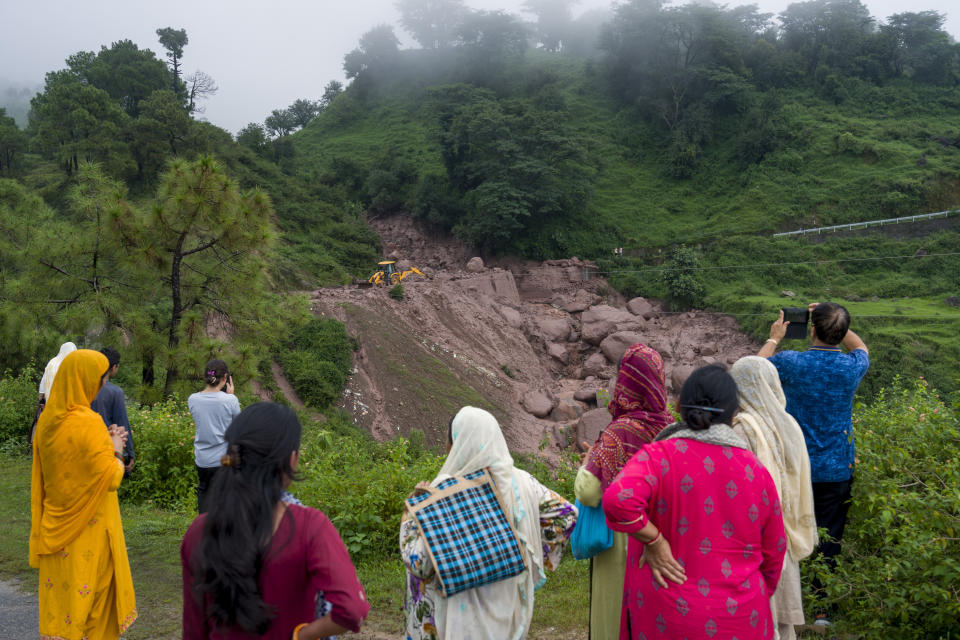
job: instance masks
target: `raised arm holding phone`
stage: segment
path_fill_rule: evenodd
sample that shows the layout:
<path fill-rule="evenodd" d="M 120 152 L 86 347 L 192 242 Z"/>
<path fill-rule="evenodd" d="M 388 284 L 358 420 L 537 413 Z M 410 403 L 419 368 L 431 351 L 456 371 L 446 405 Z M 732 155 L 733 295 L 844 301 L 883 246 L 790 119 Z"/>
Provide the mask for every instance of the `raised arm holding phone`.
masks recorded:
<path fill-rule="evenodd" d="M 810 458 L 815 511 L 817 526 L 827 529 L 831 540 L 822 542 L 818 549 L 831 565 L 838 554 L 850 504 L 855 458 L 852 412 L 854 395 L 869 366 L 869 354 L 865 342 L 850 328 L 850 314 L 842 305 L 830 302 L 808 304 L 811 344 L 806 351 L 776 351 L 790 324 L 784 317 L 784 309 L 770 328 L 770 337 L 759 351 L 758 356 L 768 358 L 776 367 L 786 398 L 786 411 L 796 419 L 802 430 Z"/>

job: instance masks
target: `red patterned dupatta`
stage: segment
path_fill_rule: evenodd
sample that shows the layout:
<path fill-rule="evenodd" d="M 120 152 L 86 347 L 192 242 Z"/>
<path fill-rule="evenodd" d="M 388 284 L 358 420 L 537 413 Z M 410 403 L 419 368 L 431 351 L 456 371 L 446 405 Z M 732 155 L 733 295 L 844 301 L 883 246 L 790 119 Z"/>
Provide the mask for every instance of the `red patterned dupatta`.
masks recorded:
<path fill-rule="evenodd" d="M 663 360 L 657 351 L 641 343 L 637 343 L 628 348 L 621 361 L 614 393 L 608 408 L 613 418 L 611 422 L 601 433 L 594 444 L 585 466 L 586 470 L 598 478 L 605 490 L 627 462 L 643 445 L 653 441 L 662 429 L 674 421 L 667 408 L 667 396 Z"/>

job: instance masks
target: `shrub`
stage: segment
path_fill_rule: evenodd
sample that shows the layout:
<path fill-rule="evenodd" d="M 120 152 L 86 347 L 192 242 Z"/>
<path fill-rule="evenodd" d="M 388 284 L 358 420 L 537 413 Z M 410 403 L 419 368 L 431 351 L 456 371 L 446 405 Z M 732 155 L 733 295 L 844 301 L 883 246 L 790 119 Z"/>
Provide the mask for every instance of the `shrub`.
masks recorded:
<path fill-rule="evenodd" d="M 0 441 L 12 452 L 26 450 L 30 427 L 36 410 L 38 396 L 37 391 L 37 380 L 31 369 L 25 368 L 15 377 L 9 370 L 0 380 Z"/>
<path fill-rule="evenodd" d="M 347 335 L 343 324 L 333 319 L 314 318 L 295 331 L 289 340 L 280 346 L 277 358 L 290 382 L 301 399 L 314 408 L 324 409 L 338 398 L 352 367 L 352 352 L 355 344 Z"/>
<path fill-rule="evenodd" d="M 665 263 L 661 278 L 669 293 L 671 301 L 675 305 L 686 308 L 693 308 L 698 306 L 702 303 L 705 292 L 705 286 L 698 270 L 700 263 L 700 257 L 696 249 L 680 246 L 674 249 L 670 259 Z"/>
<path fill-rule="evenodd" d="M 329 431 L 305 435 L 301 450 L 301 472 L 304 478 L 291 489 L 305 504 L 323 510 L 337 528 L 353 557 L 381 557 L 395 555 L 403 502 L 418 481 L 431 481 L 442 465 L 442 459 L 432 452 L 401 438 L 382 444 L 377 443 L 348 424 L 335 429 L 331 423 L 346 422 L 347 418 L 336 414 L 324 427 L 347 434 L 331 436 Z"/>
<path fill-rule="evenodd" d="M 128 408 L 136 455 L 135 466 L 130 478 L 124 480 L 120 489 L 121 499 L 135 503 L 148 503 L 158 507 L 190 512 L 196 508 L 196 478 L 193 443 L 195 435 L 195 426 L 186 404 L 182 401 L 168 400 L 149 409 Z"/>
<path fill-rule="evenodd" d="M 404 299 L 404 290 L 402 284 L 398 283 L 389 290 L 389 294 L 391 298 L 397 301 L 400 301 Z"/>
<path fill-rule="evenodd" d="M 844 629 L 863 637 L 954 638 L 960 613 L 957 585 L 960 574 L 960 455 L 960 434 L 954 409 L 944 404 L 922 379 L 910 385 L 896 379 L 891 387 L 879 392 L 870 407 L 859 406 L 854 416 L 858 460 L 849 522 L 843 540 L 843 553 L 836 573 L 822 575 L 828 599 L 837 605 Z"/>

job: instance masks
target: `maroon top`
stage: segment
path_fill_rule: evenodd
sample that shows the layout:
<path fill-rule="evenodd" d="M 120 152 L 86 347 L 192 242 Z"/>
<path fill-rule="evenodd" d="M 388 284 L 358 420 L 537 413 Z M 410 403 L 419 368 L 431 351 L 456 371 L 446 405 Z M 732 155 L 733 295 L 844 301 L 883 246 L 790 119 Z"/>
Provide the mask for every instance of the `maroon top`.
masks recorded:
<path fill-rule="evenodd" d="M 194 579 L 189 560 L 193 551 L 201 542 L 206 514 L 199 515 L 189 528 L 181 545 L 181 557 L 183 581 L 183 640 L 235 640 L 253 638 L 288 640 L 297 624 L 315 620 L 316 596 L 319 591 L 332 607 L 331 616 L 334 622 L 354 632 L 358 630 L 370 607 L 346 548 L 337 531 L 325 514 L 315 509 L 289 504 L 288 509 L 273 537 L 270 551 L 261 570 L 259 582 L 263 599 L 276 610 L 276 616 L 266 634 L 257 636 L 238 630 L 217 630 L 205 617 L 192 589 Z"/>

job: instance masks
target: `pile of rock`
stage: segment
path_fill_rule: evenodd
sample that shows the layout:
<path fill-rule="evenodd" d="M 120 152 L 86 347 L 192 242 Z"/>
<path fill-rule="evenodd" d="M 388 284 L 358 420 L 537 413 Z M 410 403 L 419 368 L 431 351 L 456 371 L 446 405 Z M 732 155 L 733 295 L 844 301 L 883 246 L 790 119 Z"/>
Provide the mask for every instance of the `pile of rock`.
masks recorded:
<path fill-rule="evenodd" d="M 732 364 L 738 358 L 751 352 L 751 344 L 737 333 L 733 318 L 711 318 L 694 312 L 664 315 L 659 305 L 640 297 L 628 301 L 622 308 L 603 303 L 599 296 L 585 288 L 576 291 L 555 293 L 549 308 L 540 305 L 534 317 L 516 314 L 531 345 L 539 342 L 546 357 L 550 359 L 559 378 L 554 388 L 527 391 L 520 403 L 530 415 L 556 423 L 552 428 L 554 443 L 562 448 L 571 444 L 592 443 L 612 417 L 605 406 L 613 394 L 619 361 L 628 347 L 640 341 L 656 349 L 664 359 L 667 389 L 675 394 L 693 370 L 701 366 L 718 362 Z M 718 344 L 724 336 L 737 336 L 735 344 Z M 725 349 L 734 351 L 721 359 L 719 352 Z"/>

